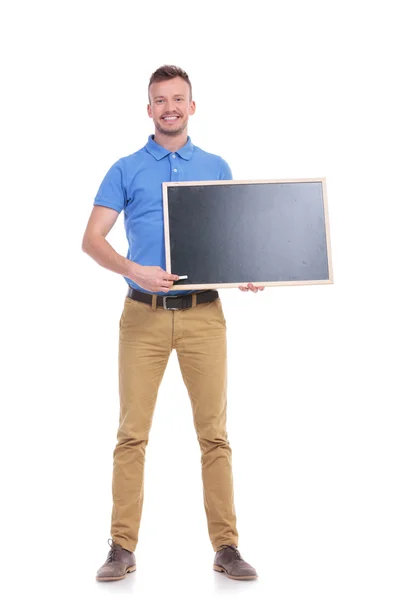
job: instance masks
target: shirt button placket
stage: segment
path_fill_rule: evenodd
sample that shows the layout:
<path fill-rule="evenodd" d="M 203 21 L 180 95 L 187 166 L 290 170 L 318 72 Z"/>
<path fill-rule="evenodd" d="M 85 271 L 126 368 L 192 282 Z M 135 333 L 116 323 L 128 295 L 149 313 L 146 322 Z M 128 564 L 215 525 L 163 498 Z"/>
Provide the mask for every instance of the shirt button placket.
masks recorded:
<path fill-rule="evenodd" d="M 171 162 L 172 172 L 171 181 L 179 181 L 179 175 L 178 168 L 174 165 L 177 165 L 176 156 L 176 154 L 172 154 L 171 156 L 172 160 Z"/>

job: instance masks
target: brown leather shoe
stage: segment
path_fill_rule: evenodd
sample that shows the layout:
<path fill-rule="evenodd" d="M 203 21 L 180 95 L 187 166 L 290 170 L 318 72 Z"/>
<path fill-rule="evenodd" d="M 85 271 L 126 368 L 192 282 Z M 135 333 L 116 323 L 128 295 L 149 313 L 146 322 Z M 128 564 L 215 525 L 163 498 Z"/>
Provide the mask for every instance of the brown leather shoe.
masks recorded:
<path fill-rule="evenodd" d="M 225 545 L 220 549 L 216 553 L 213 566 L 214 570 L 225 573 L 229 578 L 241 580 L 257 579 L 258 577 L 256 570 L 242 558 L 236 546 L 230 545 Z"/>
<path fill-rule="evenodd" d="M 111 581 L 123 579 L 127 574 L 136 570 L 136 563 L 134 553 L 123 548 L 118 544 L 114 544 L 113 540 L 109 538 L 108 542 L 111 548 L 108 554 L 106 561 L 97 572 L 96 579 L 98 581 Z"/>

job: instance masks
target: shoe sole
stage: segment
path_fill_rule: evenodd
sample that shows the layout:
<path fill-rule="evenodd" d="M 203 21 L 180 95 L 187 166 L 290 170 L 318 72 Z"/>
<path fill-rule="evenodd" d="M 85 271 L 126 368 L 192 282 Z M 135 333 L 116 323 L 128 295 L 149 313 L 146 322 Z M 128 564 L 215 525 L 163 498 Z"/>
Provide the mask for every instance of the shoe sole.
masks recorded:
<path fill-rule="evenodd" d="M 96 580 L 99 581 L 113 581 L 120 580 L 126 577 L 127 574 L 132 572 L 136 571 L 136 565 L 134 565 L 132 566 L 127 568 L 127 569 L 124 575 L 116 577 L 98 577 L 97 575 Z"/>
<path fill-rule="evenodd" d="M 224 567 L 214 564 L 213 565 L 213 569 L 218 572 L 223 573 L 228 577 L 232 579 L 239 580 L 250 580 L 257 579 L 259 575 L 239 576 L 234 576 L 229 574 Z"/>

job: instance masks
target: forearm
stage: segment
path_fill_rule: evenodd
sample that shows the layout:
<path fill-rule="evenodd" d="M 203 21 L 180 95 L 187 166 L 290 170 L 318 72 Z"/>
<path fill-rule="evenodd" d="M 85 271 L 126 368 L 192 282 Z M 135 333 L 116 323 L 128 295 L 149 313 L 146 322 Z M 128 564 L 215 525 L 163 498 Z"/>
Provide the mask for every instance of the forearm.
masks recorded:
<path fill-rule="evenodd" d="M 84 241 L 82 245 L 82 250 L 92 258 L 101 266 L 109 270 L 127 277 L 135 281 L 135 276 L 140 266 L 139 264 L 129 260 L 116 252 L 106 239 L 102 235 L 92 236 Z"/>

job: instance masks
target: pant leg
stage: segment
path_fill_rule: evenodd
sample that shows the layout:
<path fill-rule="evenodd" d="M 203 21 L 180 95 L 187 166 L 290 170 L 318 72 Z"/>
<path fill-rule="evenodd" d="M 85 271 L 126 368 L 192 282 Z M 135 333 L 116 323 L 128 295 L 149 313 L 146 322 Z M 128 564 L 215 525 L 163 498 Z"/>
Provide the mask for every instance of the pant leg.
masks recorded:
<path fill-rule="evenodd" d="M 126 298 L 120 322 L 119 343 L 119 378 L 120 408 L 119 427 L 117 433 L 117 443 L 113 456 L 113 472 L 112 487 L 113 503 L 111 523 L 111 538 L 127 550 L 134 551 L 137 544 L 143 503 L 145 451 L 148 441 L 158 390 L 170 356 L 172 343 L 172 313 L 162 310 L 152 310 L 151 306 Z"/>
<path fill-rule="evenodd" d="M 210 539 L 215 551 L 223 544 L 238 544 L 238 536 L 234 503 L 232 464 L 232 451 L 228 440 L 226 426 L 227 404 L 227 363 L 226 324 L 220 299 L 212 303 L 200 304 L 193 308 L 176 313 L 174 341 L 183 378 L 188 391 L 192 406 L 194 423 L 201 451 L 201 456 L 204 502 Z"/>

